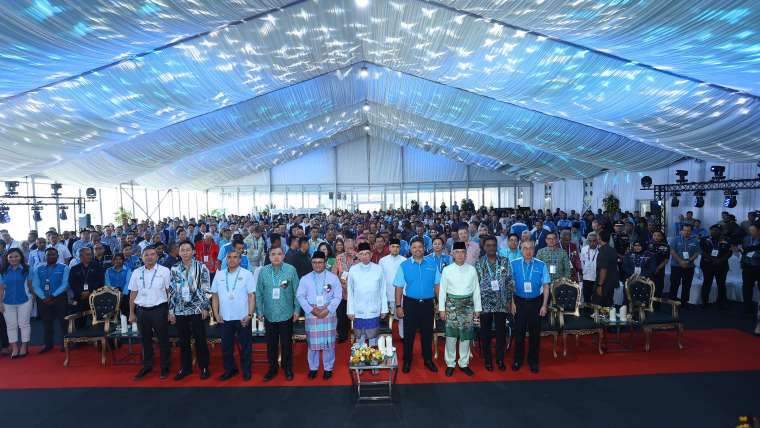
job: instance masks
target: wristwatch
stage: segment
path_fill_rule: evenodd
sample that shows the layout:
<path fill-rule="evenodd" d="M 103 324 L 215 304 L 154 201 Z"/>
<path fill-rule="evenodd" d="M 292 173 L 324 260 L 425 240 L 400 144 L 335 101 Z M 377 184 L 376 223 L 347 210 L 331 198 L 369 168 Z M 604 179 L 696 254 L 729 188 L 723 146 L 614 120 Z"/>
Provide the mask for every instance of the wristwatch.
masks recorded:
<path fill-rule="evenodd" d="M 397 308 L 401 308 L 402 306 L 403 305 L 398 305 L 398 304 L 394 306 Z"/>

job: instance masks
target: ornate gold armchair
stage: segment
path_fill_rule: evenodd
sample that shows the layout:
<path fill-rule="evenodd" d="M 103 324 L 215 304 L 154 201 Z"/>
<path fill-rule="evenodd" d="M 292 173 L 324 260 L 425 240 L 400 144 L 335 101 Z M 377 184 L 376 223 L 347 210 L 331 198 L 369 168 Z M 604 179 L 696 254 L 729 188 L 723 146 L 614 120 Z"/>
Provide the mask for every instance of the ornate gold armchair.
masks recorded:
<path fill-rule="evenodd" d="M 581 289 L 579 285 L 567 278 L 558 278 L 551 284 L 551 309 L 555 316 L 558 324 L 559 332 L 562 336 L 562 355 L 567 356 L 567 335 L 575 335 L 576 347 L 579 343 L 579 336 L 586 335 L 597 335 L 597 349 L 600 354 L 603 353 L 601 345 L 602 327 L 596 323 L 594 319 L 581 314 Z"/>
<path fill-rule="evenodd" d="M 681 302 L 660 298 L 654 297 L 655 285 L 652 280 L 641 276 L 633 275 L 626 280 L 625 290 L 628 301 L 628 308 L 631 313 L 640 323 L 645 333 L 645 352 L 651 350 L 651 340 L 654 330 L 676 330 L 677 347 L 682 350 L 681 336 L 683 332 L 683 324 L 680 322 L 678 310 Z M 667 312 L 659 311 L 654 309 L 654 302 L 658 302 L 671 307 L 671 311 Z"/>
<path fill-rule="evenodd" d="M 90 310 L 65 317 L 68 322 L 68 330 L 64 336 L 64 344 L 65 354 L 64 367 L 68 367 L 70 356 L 70 344 L 75 343 L 92 343 L 101 347 L 101 364 L 106 365 L 106 339 L 111 329 L 111 325 L 116 323 L 119 318 L 119 306 L 122 295 L 121 290 L 106 286 L 92 292 L 89 297 Z M 76 328 L 76 319 L 86 318 L 84 327 Z"/>

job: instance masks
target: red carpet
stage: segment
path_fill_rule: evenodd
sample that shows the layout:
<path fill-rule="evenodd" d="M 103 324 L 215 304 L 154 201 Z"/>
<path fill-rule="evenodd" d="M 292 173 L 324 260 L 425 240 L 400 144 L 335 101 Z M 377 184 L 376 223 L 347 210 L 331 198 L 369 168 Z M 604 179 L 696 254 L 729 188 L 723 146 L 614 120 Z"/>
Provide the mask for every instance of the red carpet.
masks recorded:
<path fill-rule="evenodd" d="M 471 378 L 458 371 L 450 378 L 443 376 L 443 345 L 441 341 L 438 361 L 439 373 L 433 374 L 424 369 L 420 355 L 416 355 L 411 372 L 407 374 L 399 373 L 396 381 L 401 384 L 525 380 L 548 380 L 653 374 L 760 370 L 760 340 L 734 329 L 688 330 L 683 340 L 686 349 L 678 350 L 675 345 L 675 335 L 669 332 L 655 333 L 652 352 L 643 352 L 643 335 L 636 333 L 634 352 L 599 355 L 589 336 L 581 337 L 580 346 L 576 349 L 573 338 L 568 338 L 568 357 L 553 359 L 551 351 L 551 338 L 543 338 L 540 374 L 530 374 L 527 365 L 519 372 L 486 372 L 478 353 L 470 364 L 476 374 Z M 281 372 L 275 380 L 264 384 L 261 379 L 266 368 L 266 363 L 254 363 L 252 381 L 244 383 L 239 376 L 227 382 L 220 382 L 215 378 L 221 374 L 221 353 L 219 345 L 212 352 L 212 378 L 202 382 L 195 374 L 179 382 L 158 379 L 158 369 L 139 382 L 132 381 L 132 376 L 139 369 L 139 365 L 115 366 L 109 363 L 106 367 L 99 366 L 99 351 L 88 345 L 72 350 L 69 368 L 62 368 L 63 354 L 57 351 L 41 356 L 35 355 L 36 348 L 27 357 L 17 360 L 3 358 L 0 362 L 0 389 L 108 387 L 233 387 L 350 385 L 351 381 L 347 368 L 348 350 L 347 345 L 339 345 L 334 377 L 329 381 L 322 380 L 321 375 L 315 380 L 307 380 L 306 345 L 298 342 L 294 350 L 295 380 L 286 382 Z M 178 366 L 178 350 L 174 349 L 173 354 L 172 377 Z M 508 364 L 511 359 L 511 350 L 507 356 Z M 256 345 L 257 349 L 263 349 L 263 345 Z"/>

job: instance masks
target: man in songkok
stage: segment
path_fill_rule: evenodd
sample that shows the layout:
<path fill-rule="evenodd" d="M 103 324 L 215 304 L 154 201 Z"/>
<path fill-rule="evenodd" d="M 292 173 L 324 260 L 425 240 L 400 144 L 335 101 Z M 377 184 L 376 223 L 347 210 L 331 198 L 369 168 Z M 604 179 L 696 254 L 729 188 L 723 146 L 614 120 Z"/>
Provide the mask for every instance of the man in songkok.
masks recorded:
<path fill-rule="evenodd" d="M 347 305 L 347 316 L 354 324 L 354 336 L 356 341 L 368 340 L 370 346 L 376 345 L 380 324 L 380 318 L 384 319 L 388 314 L 387 293 L 382 268 L 376 264 L 371 263 L 371 248 L 369 243 L 363 242 L 358 245 L 358 254 L 359 263 L 352 266 L 349 272 L 347 290 L 348 294 Z"/>
<path fill-rule="evenodd" d="M 305 314 L 305 328 L 308 346 L 309 379 L 314 379 L 317 375 L 320 363 L 320 350 L 322 354 L 323 376 L 324 380 L 331 379 L 335 358 L 335 350 L 337 319 L 336 314 L 337 309 L 342 299 L 342 289 L 339 278 L 334 274 L 326 270 L 326 255 L 320 251 L 314 251 L 311 260 L 313 271 L 301 278 L 297 292 L 297 299 Z"/>
<path fill-rule="evenodd" d="M 464 264 L 467 256 L 467 246 L 463 241 L 454 242 L 453 251 L 454 263 L 444 268 L 441 274 L 438 298 L 438 306 L 440 319 L 446 321 L 446 332 L 445 361 L 447 365 L 446 376 L 452 376 L 457 362 L 457 339 L 459 343 L 459 369 L 470 377 L 475 373 L 469 368 L 470 352 L 470 342 L 474 337 L 474 328 L 479 319 L 481 308 L 481 297 L 476 269 L 471 264 Z"/>

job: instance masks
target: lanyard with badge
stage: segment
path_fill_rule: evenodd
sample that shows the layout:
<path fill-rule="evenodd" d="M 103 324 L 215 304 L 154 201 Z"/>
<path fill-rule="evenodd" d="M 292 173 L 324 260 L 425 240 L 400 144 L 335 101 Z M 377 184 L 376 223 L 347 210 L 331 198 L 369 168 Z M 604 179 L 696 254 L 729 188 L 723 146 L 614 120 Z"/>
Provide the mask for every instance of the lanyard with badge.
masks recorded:
<path fill-rule="evenodd" d="M 46 297 L 49 296 L 51 289 L 51 278 L 52 276 L 55 272 L 55 265 L 52 266 L 52 267 L 48 265 L 46 271 L 47 269 L 47 278 L 45 279 L 44 286 L 44 292 Z"/>
<path fill-rule="evenodd" d="M 85 292 L 89 291 L 88 278 L 91 268 L 92 265 L 88 266 L 85 272 L 85 268 L 82 264 L 81 270 L 83 274 L 83 291 Z"/>
<path fill-rule="evenodd" d="M 281 293 L 281 288 L 284 282 L 286 284 L 288 283 L 285 281 L 279 281 L 279 273 L 275 276 L 275 270 L 273 266 L 270 271 L 271 275 L 272 285 L 272 300 L 279 300 Z M 279 272 L 282 273 L 282 268 Z"/>
<path fill-rule="evenodd" d="M 635 267 L 634 268 L 634 272 L 636 275 L 640 275 L 642 270 L 641 266 L 643 262 L 644 257 L 640 255 L 634 254 L 633 259 L 634 257 L 634 263 Z"/>
<path fill-rule="evenodd" d="M 708 243 L 709 242 L 711 247 L 711 251 L 710 253 L 711 257 L 717 257 L 719 253 L 719 249 L 716 249 L 715 243 L 714 243 L 712 239 L 708 239 Z"/>
<path fill-rule="evenodd" d="M 492 271 L 490 262 L 486 258 L 486 266 L 489 274 L 491 291 L 500 291 L 500 270 L 501 268 L 499 259 L 497 256 L 495 263 L 495 271 L 496 272 Z"/>
<path fill-rule="evenodd" d="M 524 292 L 528 294 L 532 293 L 532 283 L 531 279 L 533 274 L 534 263 L 532 260 L 530 263 L 530 269 L 529 274 L 526 281 L 525 270 L 525 262 L 521 263 L 521 271 L 523 282 L 523 286 Z"/>
<path fill-rule="evenodd" d="M 326 273 L 323 271 L 321 274 L 322 280 L 320 285 L 318 281 L 319 275 L 312 271 L 313 278 L 313 282 L 315 286 L 316 293 L 316 306 L 321 307 L 325 305 L 325 295 L 324 295 L 326 279 Z"/>
<path fill-rule="evenodd" d="M 684 251 L 682 251 L 682 258 L 686 260 L 687 261 L 689 261 L 690 256 L 689 253 L 686 242 L 687 241 L 683 238 L 681 238 L 681 241 L 683 248 Z"/>
<path fill-rule="evenodd" d="M 154 266 L 153 274 L 151 278 L 150 282 L 148 286 L 146 286 L 145 279 L 145 269 L 144 267 L 141 273 L 142 288 L 145 289 L 152 289 L 154 281 L 156 277 L 158 271 L 157 266 Z"/>
<path fill-rule="evenodd" d="M 239 277 L 240 269 L 239 267 L 236 271 L 235 279 L 234 280 L 232 290 L 230 290 L 229 281 L 229 270 L 225 270 L 225 285 L 229 300 L 234 300 L 234 294 L 237 284 Z"/>

